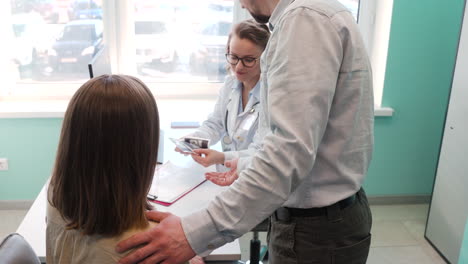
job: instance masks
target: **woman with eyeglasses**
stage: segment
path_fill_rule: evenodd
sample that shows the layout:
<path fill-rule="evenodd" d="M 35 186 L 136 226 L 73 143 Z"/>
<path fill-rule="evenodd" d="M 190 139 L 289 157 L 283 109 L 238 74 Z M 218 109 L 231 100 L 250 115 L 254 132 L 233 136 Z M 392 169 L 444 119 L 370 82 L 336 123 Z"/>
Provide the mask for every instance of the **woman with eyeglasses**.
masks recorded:
<path fill-rule="evenodd" d="M 195 149 L 196 154 L 192 154 L 193 160 L 206 167 L 217 163 L 217 171 L 227 171 L 222 165 L 226 161 L 235 159 L 248 154 L 248 152 L 238 152 L 247 149 L 253 138 L 258 127 L 258 119 L 260 103 L 259 93 L 260 89 L 260 57 L 267 44 L 270 34 L 267 26 L 251 19 L 235 24 L 228 38 L 226 58 L 231 75 L 227 77 L 219 95 L 213 112 L 197 131 L 187 136 L 206 138 L 210 140 L 210 146 L 221 140 L 223 153 L 210 149 Z M 177 148 L 176 151 L 182 152 Z"/>

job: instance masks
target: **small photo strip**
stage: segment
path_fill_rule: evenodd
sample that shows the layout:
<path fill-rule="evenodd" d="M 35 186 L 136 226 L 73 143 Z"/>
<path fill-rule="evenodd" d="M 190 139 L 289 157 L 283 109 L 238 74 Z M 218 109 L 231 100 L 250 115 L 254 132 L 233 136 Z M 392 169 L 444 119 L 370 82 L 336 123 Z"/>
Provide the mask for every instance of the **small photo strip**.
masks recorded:
<path fill-rule="evenodd" d="M 184 142 L 188 143 L 192 145 L 198 146 L 198 148 L 203 148 L 205 149 L 209 147 L 209 140 L 204 138 L 194 137 L 184 137 Z"/>

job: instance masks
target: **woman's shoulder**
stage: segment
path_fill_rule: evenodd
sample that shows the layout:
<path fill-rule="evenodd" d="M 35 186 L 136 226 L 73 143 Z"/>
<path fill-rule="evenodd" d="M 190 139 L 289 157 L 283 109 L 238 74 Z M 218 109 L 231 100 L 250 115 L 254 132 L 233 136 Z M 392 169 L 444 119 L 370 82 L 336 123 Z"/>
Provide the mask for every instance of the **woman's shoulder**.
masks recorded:
<path fill-rule="evenodd" d="M 52 224 L 52 223 L 56 225 L 65 226 L 67 225 L 66 221 L 63 218 L 57 208 L 56 208 L 52 205 L 51 205 L 49 201 L 47 201 L 46 210 L 46 217 L 48 226 Z"/>
<path fill-rule="evenodd" d="M 126 255 L 130 252 L 134 250 L 134 249 L 121 253 L 117 253 L 115 250 L 116 245 L 120 242 L 131 237 L 132 236 L 141 232 L 144 232 L 156 226 L 158 223 L 150 221 L 148 226 L 144 228 L 132 228 L 117 236 L 105 238 L 101 237 L 96 241 L 97 247 L 95 247 L 100 253 L 102 258 L 107 259 L 119 260 L 122 257 Z"/>
<path fill-rule="evenodd" d="M 49 203 L 47 203 L 47 240 L 59 240 L 64 243 L 57 243 L 60 244 L 68 244 L 73 242 L 76 247 L 71 249 L 74 255 L 79 256 L 79 259 L 91 260 L 95 263 L 116 263 L 121 257 L 125 256 L 128 252 L 121 254 L 117 253 L 115 250 L 116 245 L 121 241 L 126 239 L 138 233 L 146 231 L 156 226 L 159 223 L 149 222 L 148 226 L 144 228 L 132 228 L 119 235 L 110 237 L 99 235 L 84 235 L 78 230 L 66 228 L 67 222 L 63 219 L 58 210 Z M 48 247 L 57 244 L 52 243 L 48 241 Z M 57 257 L 66 258 L 67 254 Z M 56 251 L 52 247 L 50 250 Z"/>
<path fill-rule="evenodd" d="M 227 75 L 224 80 L 224 88 L 227 89 L 232 89 L 238 86 L 239 82 L 235 76 L 231 75 Z"/>
<path fill-rule="evenodd" d="M 117 236 L 107 238 L 102 240 L 102 244 L 112 244 L 117 243 L 122 240 L 124 240 L 131 237 L 132 236 L 141 232 L 144 232 L 149 230 L 158 225 L 160 223 L 149 221 L 147 226 L 143 228 L 132 228 L 128 230 L 124 231 L 124 232 Z"/>

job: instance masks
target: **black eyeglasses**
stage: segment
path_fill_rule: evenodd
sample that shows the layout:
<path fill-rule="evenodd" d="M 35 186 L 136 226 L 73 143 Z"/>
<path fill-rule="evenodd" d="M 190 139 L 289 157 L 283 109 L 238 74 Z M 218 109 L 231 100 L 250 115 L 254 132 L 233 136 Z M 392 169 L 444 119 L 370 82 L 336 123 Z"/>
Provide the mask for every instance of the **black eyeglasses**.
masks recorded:
<path fill-rule="evenodd" d="M 227 62 L 232 65 L 237 65 L 239 61 L 242 61 L 243 66 L 247 67 L 248 68 L 254 67 L 258 59 L 259 58 L 248 57 L 240 58 L 235 55 L 231 54 L 227 53 L 229 54 L 225 54 Z"/>

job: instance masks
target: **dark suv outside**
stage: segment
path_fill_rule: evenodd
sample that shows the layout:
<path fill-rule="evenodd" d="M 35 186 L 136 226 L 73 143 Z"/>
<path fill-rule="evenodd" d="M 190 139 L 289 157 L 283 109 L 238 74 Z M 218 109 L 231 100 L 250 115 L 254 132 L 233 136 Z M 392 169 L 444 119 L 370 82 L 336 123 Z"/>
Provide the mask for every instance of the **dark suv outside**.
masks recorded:
<path fill-rule="evenodd" d="M 70 5 L 68 11 L 68 15 L 69 21 L 73 20 L 84 19 L 102 19 L 102 9 L 95 1 L 91 0 L 74 0 Z"/>
<path fill-rule="evenodd" d="M 91 59 L 103 46 L 102 41 L 103 33 L 102 24 L 102 20 L 88 19 L 90 20 L 78 20 L 72 21 L 66 24 L 61 34 L 52 46 L 48 53 L 48 66 L 46 72 L 50 73 L 57 72 L 82 72 L 87 73 L 87 65 Z"/>

